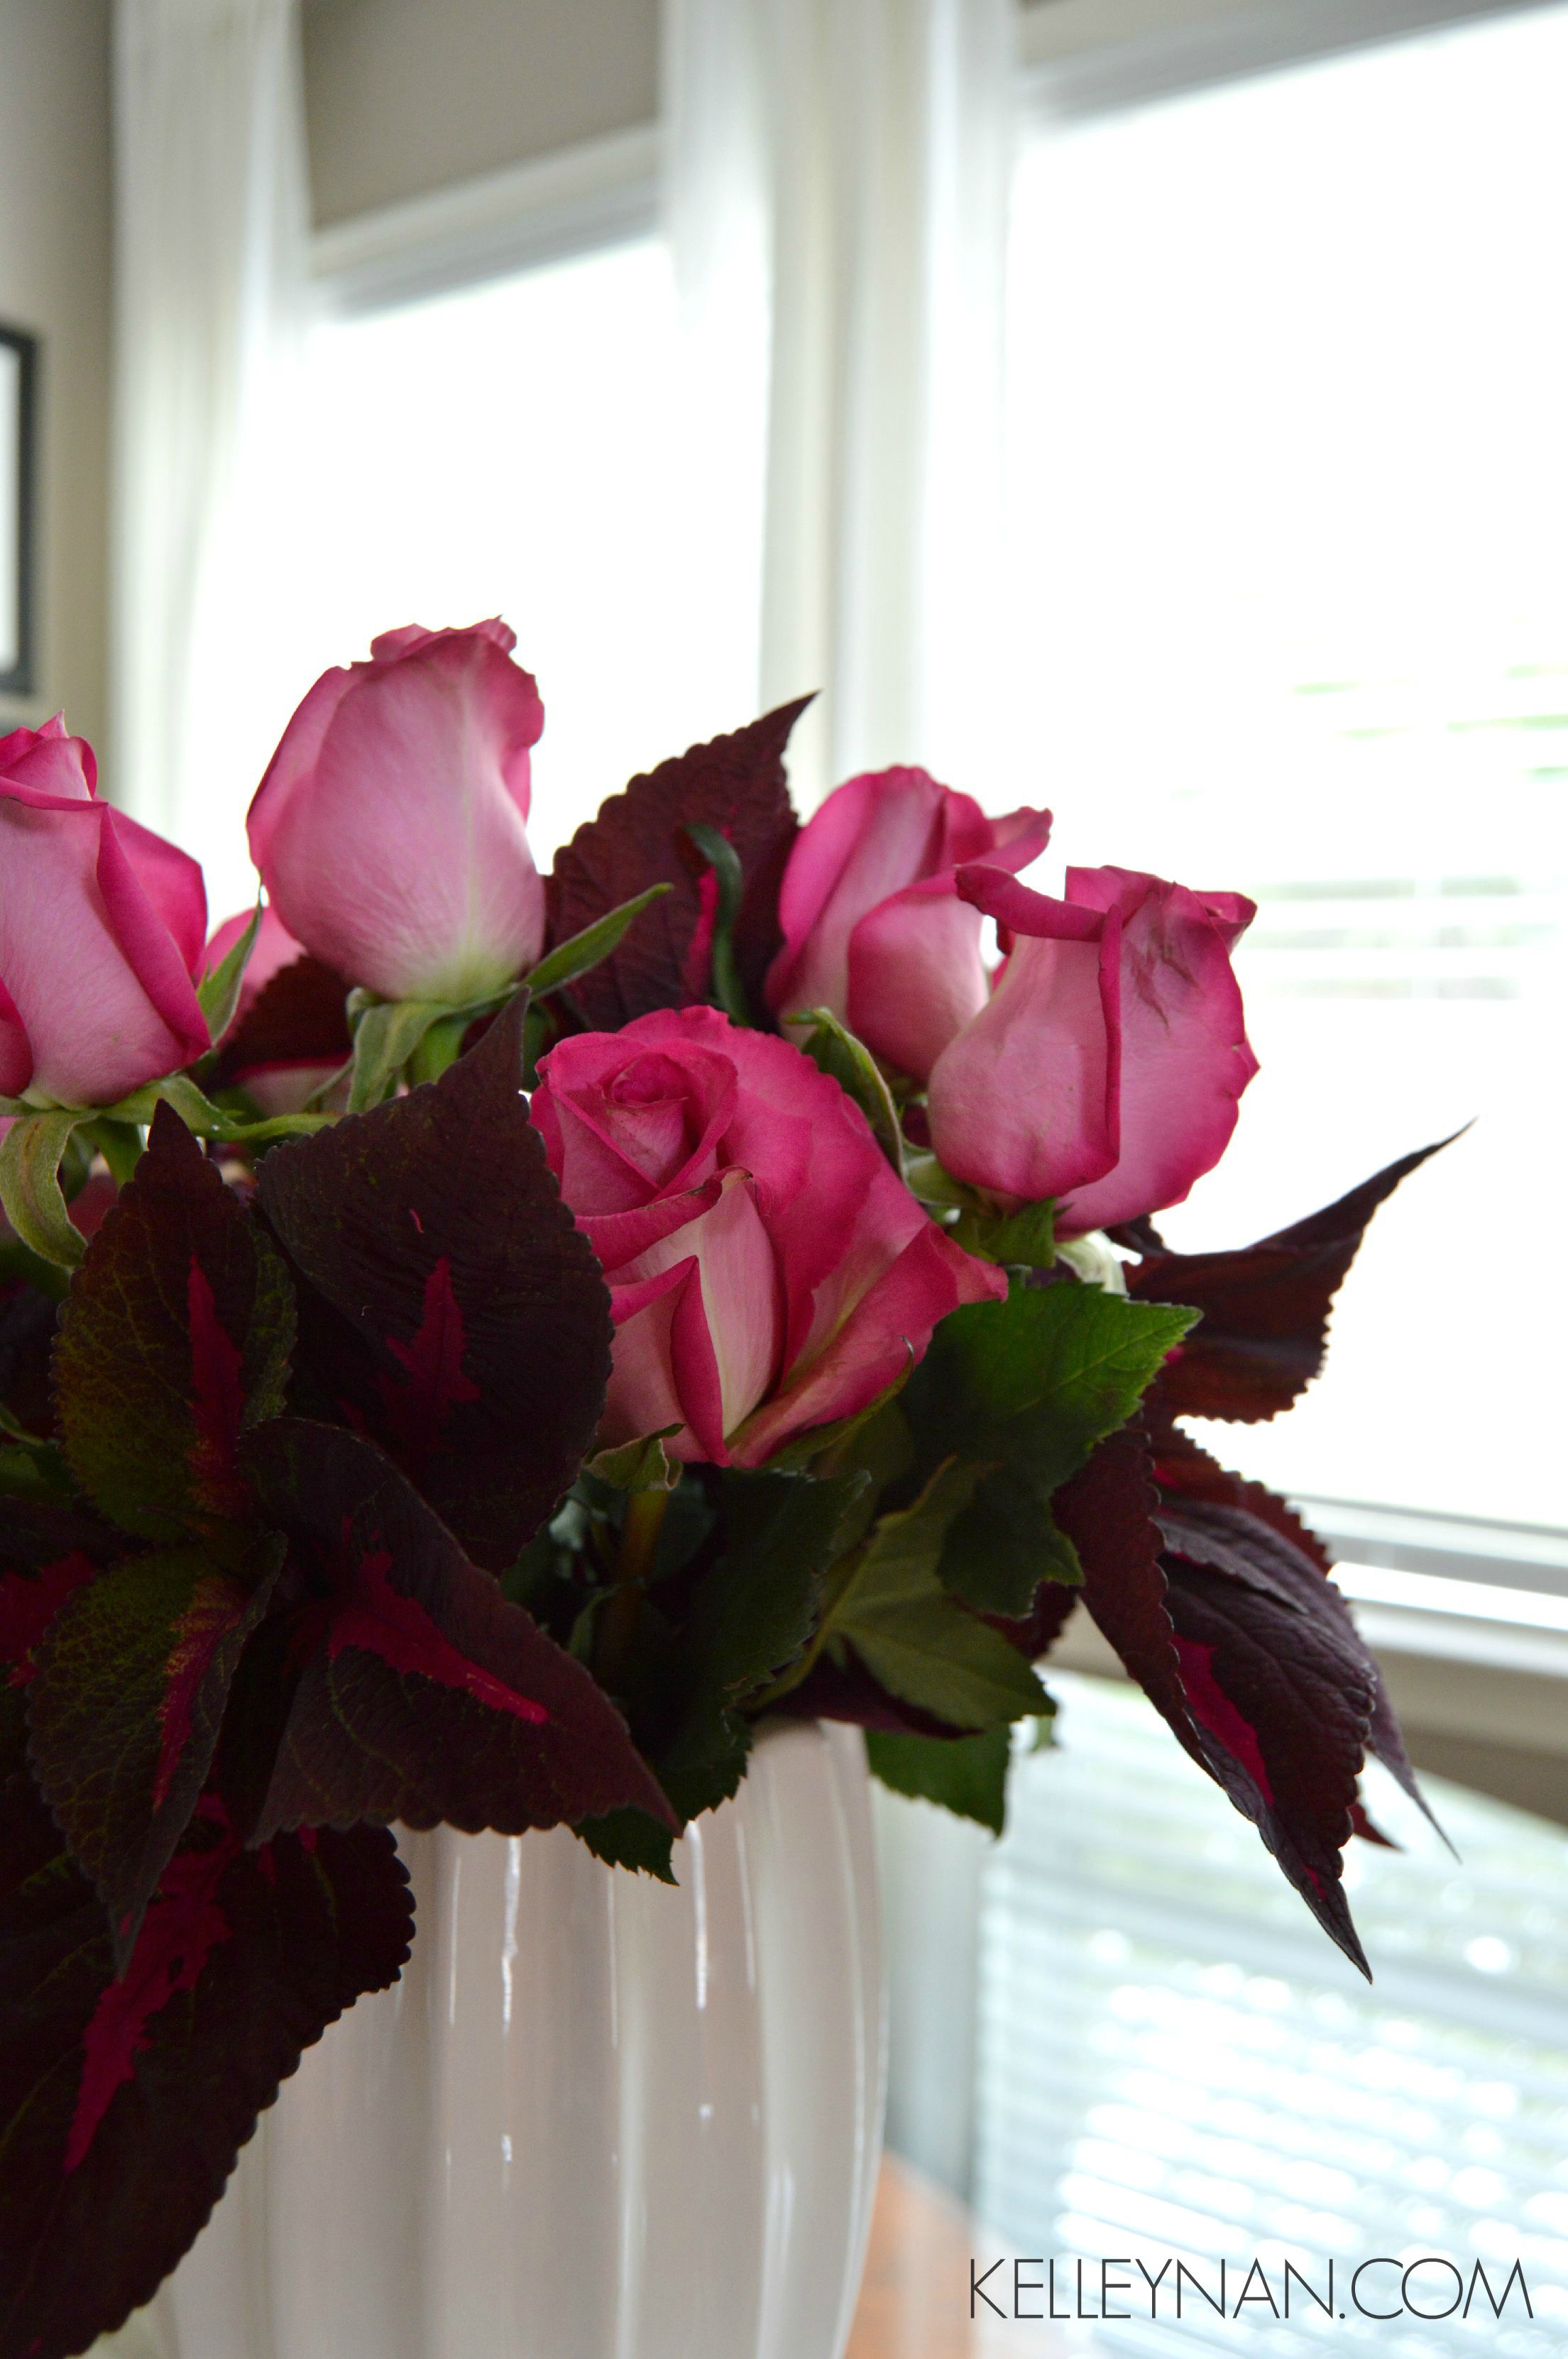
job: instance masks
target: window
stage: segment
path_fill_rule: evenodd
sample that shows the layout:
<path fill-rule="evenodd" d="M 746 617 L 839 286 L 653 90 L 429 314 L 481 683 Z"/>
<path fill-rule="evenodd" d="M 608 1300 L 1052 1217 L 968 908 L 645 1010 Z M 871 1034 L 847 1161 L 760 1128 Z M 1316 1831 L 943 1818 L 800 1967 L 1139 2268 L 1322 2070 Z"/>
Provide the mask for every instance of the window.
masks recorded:
<path fill-rule="evenodd" d="M 1406 1188 L 1375 1230 L 1335 1316 L 1333 1380 L 1276 1428 L 1223 1436 L 1227 1457 L 1293 1493 L 1550 1527 L 1565 1524 L 1556 1357 L 1568 1282 L 1547 1233 L 1568 1141 L 1560 1077 L 1568 971 L 1568 315 L 1559 299 L 1568 8 L 1547 7 L 1050 127 L 1033 140 L 1018 174 L 1011 318 L 1012 585 L 1021 790 L 1056 805 L 1067 860 L 1128 859 L 1195 885 L 1243 886 L 1261 906 L 1239 962 L 1262 1067 L 1226 1163 L 1161 1225 L 1182 1246 L 1239 1243 L 1307 1212 L 1397 1155 L 1475 1120 L 1475 1129 Z"/>
<path fill-rule="evenodd" d="M 1245 1822 L 1202 1774 L 1172 1766 L 1172 1738 L 1140 1696 L 1105 1681 L 1056 1675 L 1062 1747 L 1015 1760 L 1008 1831 L 984 1870 L 975 2208 L 1001 2251 L 1085 2256 L 1085 2286 L 1096 2285 L 1100 2257 L 1128 2255 L 1123 2274 L 1180 2256 L 1213 2296 L 1225 2257 L 1232 2301 L 1256 2256 L 1279 2298 L 1287 2258 L 1323 2293 L 1331 2257 L 1340 2274 L 1373 2254 L 1449 2256 L 1469 2288 L 1478 2261 L 1498 2296 L 1518 2258 L 1536 2316 L 1531 2324 L 1516 2292 L 1499 2325 L 1480 2298 L 1466 2325 L 1326 2318 L 1303 2299 L 1277 2324 L 1260 2299 L 1221 2324 L 1189 2290 L 1181 2323 L 1124 2297 L 1132 2321 L 1090 2328 L 1094 2350 L 1194 2359 L 1214 2351 L 1257 2359 L 1325 2349 L 1390 2350 L 1413 2359 L 1466 2348 L 1537 2359 L 1561 2349 L 1568 2307 L 1568 1834 L 1458 1788 L 1428 1780 L 1432 1802 L 1465 1863 L 1457 1864 L 1390 1783 L 1379 1785 L 1373 1808 L 1410 1855 L 1355 1844 L 1345 1864 L 1356 1916 L 1377 1979 L 1370 1988 L 1329 1945 Z M 1452 2299 L 1453 2279 L 1435 2270 L 1412 2280 L 1414 2301 L 1435 2311 Z"/>
<path fill-rule="evenodd" d="M 277 704 L 268 746 L 317 669 L 364 657 L 374 634 L 412 620 L 438 625 L 502 614 L 517 633 L 517 657 L 539 679 L 547 726 L 534 757 L 533 847 L 539 863 L 629 777 L 708 734 L 745 721 L 748 685 L 691 623 L 694 587 L 682 535 L 682 485 L 670 455 L 676 446 L 676 310 L 664 244 L 641 236 L 460 290 L 375 310 L 324 313 L 307 348 L 300 512 L 305 560 L 287 584 L 287 633 L 295 659 L 268 651 Z M 234 874 L 212 885 L 213 908 L 237 906 L 251 889 L 237 842 Z"/>

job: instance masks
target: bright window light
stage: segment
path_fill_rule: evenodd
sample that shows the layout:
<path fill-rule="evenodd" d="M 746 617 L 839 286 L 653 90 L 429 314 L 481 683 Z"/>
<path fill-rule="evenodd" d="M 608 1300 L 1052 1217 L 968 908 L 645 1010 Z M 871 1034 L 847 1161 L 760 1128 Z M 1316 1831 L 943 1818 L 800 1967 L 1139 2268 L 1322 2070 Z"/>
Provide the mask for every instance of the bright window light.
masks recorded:
<path fill-rule="evenodd" d="M 1236 1244 L 1305 1213 L 1399 1154 L 1474 1121 L 1475 1130 L 1405 1190 L 1375 1230 L 1335 1317 L 1333 1380 L 1277 1428 L 1223 1436 L 1226 1455 L 1291 1491 L 1552 1525 L 1566 1523 L 1557 1338 L 1568 1309 L 1568 1265 L 1554 1238 L 1566 1147 L 1562 1036 L 1568 1009 L 1568 310 L 1562 302 L 1563 90 L 1568 83 L 1568 9 L 1555 6 L 1375 49 L 1059 129 L 1033 143 L 1019 173 L 1011 322 L 1012 588 L 1020 789 L 1059 810 L 1058 858 L 1143 865 L 1196 886 L 1247 888 L 1262 907 L 1240 962 L 1262 1066 L 1228 1161 L 1164 1227 L 1184 1246 Z"/>
<path fill-rule="evenodd" d="M 983 1909 L 975 2206 L 993 2252 L 1085 2256 L 1085 2286 L 1097 2288 L 1100 2257 L 1122 2254 L 1131 2321 L 1083 2329 L 1094 2352 L 1136 2359 L 1280 2359 L 1344 2349 L 1428 2359 L 1464 2350 L 1543 2359 L 1562 2351 L 1568 2305 L 1568 1912 L 1563 1899 L 1568 1834 L 1443 1780 L 1423 1780 L 1461 1862 L 1380 1774 L 1369 1794 L 1375 1817 L 1406 1851 L 1355 1843 L 1345 1862 L 1352 1907 L 1377 1978 L 1370 1987 L 1326 1940 L 1247 1823 L 1192 1765 L 1173 1758 L 1173 1739 L 1139 1694 L 1110 1681 L 1056 1674 L 1062 1745 L 1015 1761 L 1007 1834 L 987 1861 Z M 1355 2315 L 1345 2281 L 1360 2259 L 1445 2256 L 1475 2297 L 1470 2321 L 1376 2323 Z M 1338 2315 L 1323 2315 L 1300 2289 L 1287 2322 L 1258 2299 L 1221 2323 L 1189 2288 L 1180 2325 L 1171 2314 L 1177 2257 L 1214 2298 L 1225 2260 L 1232 2305 L 1256 2257 L 1279 2302 L 1287 2261 L 1323 2294 L 1335 2264 Z M 1515 2289 L 1499 2324 L 1474 2283 L 1478 2262 L 1499 2298 L 1518 2260 L 1534 2317 Z M 1153 2278 L 1171 2257 L 1155 2322 L 1138 2260 Z M 1412 2306 L 1435 2310 L 1451 2296 L 1416 2278 Z M 1058 2269 L 1070 2308 L 1073 2271 Z"/>
<path fill-rule="evenodd" d="M 705 735 L 751 718 L 732 648 L 716 650 L 692 624 L 694 556 L 687 545 L 678 466 L 676 310 L 666 247 L 650 238 L 393 310 L 328 319 L 314 332 L 308 359 L 308 492 L 291 633 L 315 669 L 365 655 L 373 634 L 414 619 L 436 626 L 501 614 L 518 633 L 517 657 L 539 679 L 547 729 L 535 756 L 533 843 L 540 862 L 629 777 Z M 280 723 L 310 677 L 289 681 Z"/>

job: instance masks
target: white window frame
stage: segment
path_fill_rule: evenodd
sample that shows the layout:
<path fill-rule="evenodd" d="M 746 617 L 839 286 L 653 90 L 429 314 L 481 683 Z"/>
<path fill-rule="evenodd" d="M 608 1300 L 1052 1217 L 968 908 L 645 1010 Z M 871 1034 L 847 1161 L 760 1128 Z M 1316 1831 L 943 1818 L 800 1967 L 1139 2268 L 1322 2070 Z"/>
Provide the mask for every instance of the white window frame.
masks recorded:
<path fill-rule="evenodd" d="M 315 232 L 310 263 L 315 293 L 323 308 L 341 316 L 388 309 L 629 242 L 655 232 L 659 222 L 659 128 L 652 124 L 569 146 L 512 167 L 343 221 Z"/>
<path fill-rule="evenodd" d="M 1308 61 L 1491 16 L 1520 14 L 1557 4 L 1555 0 L 1154 0 L 1132 1 L 1129 27 L 1120 38 L 1104 38 L 1105 19 L 1117 12 L 1112 0 L 1034 0 L 1020 14 L 1023 115 L 1026 126 L 1037 131 Z"/>

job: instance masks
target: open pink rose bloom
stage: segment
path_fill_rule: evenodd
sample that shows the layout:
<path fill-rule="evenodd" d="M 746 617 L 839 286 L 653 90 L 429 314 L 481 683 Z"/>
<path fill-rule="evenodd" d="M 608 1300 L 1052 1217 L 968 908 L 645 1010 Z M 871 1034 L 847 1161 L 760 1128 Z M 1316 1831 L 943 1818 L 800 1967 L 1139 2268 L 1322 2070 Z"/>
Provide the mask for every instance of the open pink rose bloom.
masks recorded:
<path fill-rule="evenodd" d="M 617 1333 L 604 1434 L 611 1443 L 672 1428 L 672 1456 L 759 1464 L 800 1430 L 854 1414 L 898 1378 L 951 1309 L 1006 1293 L 1002 1274 L 957 1248 L 890 1170 L 860 1110 L 795 1047 L 734 1026 L 711 1007 L 644 1016 L 617 1034 L 589 1034 L 561 1042 L 543 1061 L 532 1109 L 564 1196 L 607 1272 Z"/>

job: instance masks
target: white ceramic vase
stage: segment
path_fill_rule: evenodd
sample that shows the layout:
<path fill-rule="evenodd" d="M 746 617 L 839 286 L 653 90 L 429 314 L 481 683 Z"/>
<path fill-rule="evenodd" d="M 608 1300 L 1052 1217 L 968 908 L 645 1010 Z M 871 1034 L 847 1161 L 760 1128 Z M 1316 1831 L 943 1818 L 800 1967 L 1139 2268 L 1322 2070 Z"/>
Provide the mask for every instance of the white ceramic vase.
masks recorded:
<path fill-rule="evenodd" d="M 866 1769 L 857 1730 L 800 1723 L 766 1731 L 737 1799 L 694 1823 L 675 1853 L 679 1889 L 604 1868 L 565 1831 L 517 1839 L 437 1832 L 399 1838 L 416 1886 L 419 1933 L 400 1984 L 360 2003 L 312 2049 L 247 2147 L 212 2221 L 152 2306 L 99 2350 L 105 2359 L 843 2359 L 863 2263 L 879 2148 L 883 2085 L 881 1975 Z"/>

